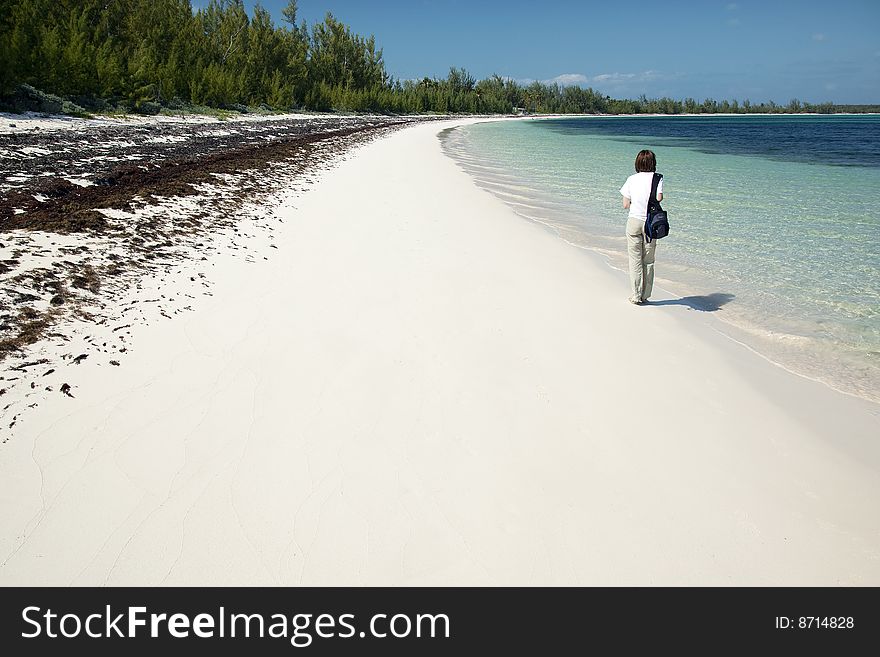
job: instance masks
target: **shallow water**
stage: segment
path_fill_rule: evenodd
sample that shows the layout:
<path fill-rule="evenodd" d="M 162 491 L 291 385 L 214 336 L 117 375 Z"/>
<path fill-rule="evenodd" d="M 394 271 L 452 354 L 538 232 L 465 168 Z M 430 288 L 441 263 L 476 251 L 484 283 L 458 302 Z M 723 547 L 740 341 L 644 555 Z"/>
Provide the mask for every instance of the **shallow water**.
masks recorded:
<path fill-rule="evenodd" d="M 626 217 L 618 190 L 633 168 L 636 153 L 644 147 L 655 151 L 664 181 L 664 208 L 669 212 L 672 233 L 658 245 L 657 282 L 696 310 L 714 311 L 734 336 L 783 366 L 843 391 L 880 401 L 880 216 L 875 209 L 880 188 L 880 116 L 738 116 L 734 117 L 593 117 L 485 123 L 458 128 L 444 134 L 444 148 L 483 186 L 499 196 L 522 216 L 549 226 L 568 242 L 605 253 L 614 266 L 625 267 L 622 232 Z"/>

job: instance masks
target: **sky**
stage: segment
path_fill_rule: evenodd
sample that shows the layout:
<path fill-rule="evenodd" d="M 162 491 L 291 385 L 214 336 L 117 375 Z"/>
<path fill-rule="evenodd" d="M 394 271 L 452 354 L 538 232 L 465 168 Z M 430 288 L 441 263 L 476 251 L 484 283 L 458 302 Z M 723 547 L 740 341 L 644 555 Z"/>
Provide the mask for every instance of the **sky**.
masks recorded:
<path fill-rule="evenodd" d="M 397 78 L 445 77 L 451 66 L 467 68 L 477 79 L 496 74 L 524 82 L 539 80 L 591 87 L 615 98 L 655 97 L 732 99 L 786 103 L 795 98 L 806 102 L 880 103 L 880 0 L 737 0 L 652 1 L 468 0 L 299 0 L 299 17 L 310 24 L 322 20 L 328 10 L 362 36 L 373 34 L 384 53 L 387 72 Z M 286 0 L 261 0 L 279 25 Z M 194 7 L 206 6 L 209 0 L 192 0 Z M 256 3 L 246 0 L 249 9 Z"/>

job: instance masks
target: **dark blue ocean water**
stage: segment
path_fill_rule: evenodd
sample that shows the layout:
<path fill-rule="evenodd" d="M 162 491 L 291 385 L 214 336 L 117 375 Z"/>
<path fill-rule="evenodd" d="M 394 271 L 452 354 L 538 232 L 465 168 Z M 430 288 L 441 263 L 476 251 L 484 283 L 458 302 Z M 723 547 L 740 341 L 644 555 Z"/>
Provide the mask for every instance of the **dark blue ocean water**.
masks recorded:
<path fill-rule="evenodd" d="M 568 135 L 585 134 L 601 135 L 619 141 L 640 144 L 649 136 L 654 144 L 670 148 L 683 147 L 710 154 L 758 156 L 783 161 L 858 167 L 880 167 L 880 116 L 872 115 L 771 115 L 763 116 L 740 115 L 733 117 L 713 116 L 649 117 L 610 117 L 606 120 L 560 119 L 547 122 L 541 128 Z"/>

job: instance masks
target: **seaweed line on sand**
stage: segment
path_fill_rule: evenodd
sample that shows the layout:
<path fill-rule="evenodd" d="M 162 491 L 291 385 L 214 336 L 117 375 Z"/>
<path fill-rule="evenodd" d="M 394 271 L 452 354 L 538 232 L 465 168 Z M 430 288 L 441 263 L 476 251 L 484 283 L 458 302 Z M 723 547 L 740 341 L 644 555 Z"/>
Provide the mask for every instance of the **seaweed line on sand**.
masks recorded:
<path fill-rule="evenodd" d="M 30 135 L 25 149 L 41 156 L 19 161 L 0 193 L 0 445 L 7 442 L 24 414 L 50 394 L 76 397 L 77 367 L 93 354 L 92 364 L 120 366 L 120 358 L 132 349 L 132 324 L 143 324 L 189 311 L 200 295 L 210 295 L 212 283 L 206 271 L 210 255 L 221 249 L 253 261 L 256 255 L 248 245 L 259 232 L 270 241 L 280 219 L 274 211 L 291 194 L 303 193 L 318 172 L 331 166 L 348 150 L 414 121 L 379 117 L 346 117 L 276 122 L 271 138 L 242 141 L 217 140 L 216 132 L 201 140 L 197 131 L 205 126 L 176 126 L 178 132 L 190 130 L 194 133 L 162 141 L 163 154 L 119 165 L 118 158 L 100 159 L 81 157 L 73 168 L 68 157 L 64 172 L 51 171 L 52 135 Z M 130 157 L 137 148 L 130 139 L 115 139 Z"/>

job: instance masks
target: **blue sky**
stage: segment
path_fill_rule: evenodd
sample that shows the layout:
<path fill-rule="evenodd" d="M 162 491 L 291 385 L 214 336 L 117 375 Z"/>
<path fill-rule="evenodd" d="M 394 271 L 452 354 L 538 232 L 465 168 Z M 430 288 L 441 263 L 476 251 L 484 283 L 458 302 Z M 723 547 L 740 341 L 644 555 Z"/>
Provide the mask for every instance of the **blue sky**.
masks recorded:
<path fill-rule="evenodd" d="M 880 0 L 814 0 L 662 1 L 595 2 L 515 0 L 299 0 L 299 16 L 310 24 L 323 19 L 328 10 L 363 36 L 373 34 L 384 51 L 387 71 L 399 79 L 446 75 L 450 66 L 463 66 L 480 79 L 494 73 L 519 80 L 552 80 L 592 87 L 614 97 L 663 96 L 786 102 L 796 97 L 810 102 L 880 103 Z M 262 0 L 278 23 L 286 0 Z M 194 7 L 205 6 L 208 0 L 193 0 Z"/>

